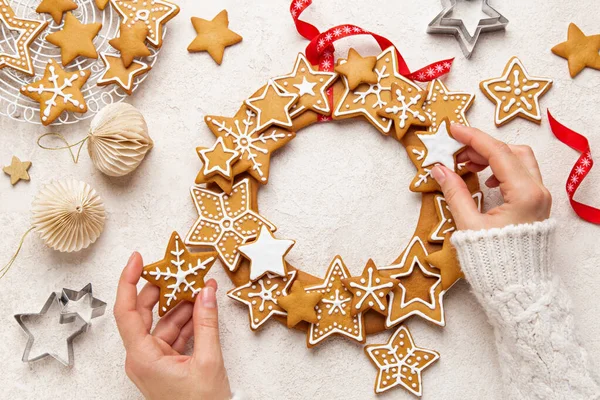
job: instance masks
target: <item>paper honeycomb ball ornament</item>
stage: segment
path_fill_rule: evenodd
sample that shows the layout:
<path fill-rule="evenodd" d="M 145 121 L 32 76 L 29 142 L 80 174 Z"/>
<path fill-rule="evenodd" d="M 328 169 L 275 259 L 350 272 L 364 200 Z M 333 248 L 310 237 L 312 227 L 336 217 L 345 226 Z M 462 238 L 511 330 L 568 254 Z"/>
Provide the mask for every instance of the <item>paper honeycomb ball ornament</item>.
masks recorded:
<path fill-rule="evenodd" d="M 108 176 L 118 177 L 126 175 L 136 169 L 145 157 L 146 153 L 153 147 L 153 142 L 148 133 L 148 127 L 142 114 L 132 105 L 125 103 L 116 103 L 104 107 L 93 119 L 90 126 L 90 132 L 88 138 L 88 152 L 95 167 Z"/>
<path fill-rule="evenodd" d="M 103 201 L 93 188 L 87 183 L 72 179 L 68 180 L 53 181 L 42 188 L 34 200 L 32 207 L 33 221 L 33 229 L 40 234 L 41 238 L 48 247 L 63 252 L 73 252 L 86 248 L 97 240 L 104 228 L 105 220 L 105 209 Z"/>

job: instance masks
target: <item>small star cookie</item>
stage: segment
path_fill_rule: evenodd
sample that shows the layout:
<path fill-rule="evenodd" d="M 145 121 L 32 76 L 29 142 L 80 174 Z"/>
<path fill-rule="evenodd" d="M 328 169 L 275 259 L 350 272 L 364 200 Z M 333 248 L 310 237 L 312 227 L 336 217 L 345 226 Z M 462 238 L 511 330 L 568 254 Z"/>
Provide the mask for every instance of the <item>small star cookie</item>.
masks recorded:
<path fill-rule="evenodd" d="M 72 13 L 67 13 L 65 19 L 64 25 L 62 29 L 56 32 L 49 34 L 46 38 L 47 41 L 61 48 L 61 58 L 63 66 L 65 66 L 72 62 L 76 57 L 81 56 L 94 59 L 98 59 L 98 54 L 94 45 L 93 41 L 102 27 L 101 23 L 82 24 Z"/>
<path fill-rule="evenodd" d="M 203 163 L 203 169 L 199 172 L 197 180 L 201 181 L 204 177 L 209 178 L 217 174 L 227 179 L 233 180 L 232 169 L 232 164 L 239 160 L 241 153 L 234 149 L 230 149 L 225 145 L 223 137 L 218 137 L 213 146 L 209 148 L 199 147 L 196 148 L 197 153 Z"/>
<path fill-rule="evenodd" d="M 30 177 L 28 171 L 32 164 L 30 161 L 22 161 L 17 157 L 13 155 L 10 165 L 4 167 L 3 170 L 6 174 L 10 176 L 10 181 L 13 186 L 21 180 L 29 181 Z"/>
<path fill-rule="evenodd" d="M 271 231 L 275 231 L 276 227 L 253 210 L 253 204 L 255 203 L 256 191 L 250 178 L 244 178 L 233 186 L 231 195 L 196 186 L 191 187 L 191 195 L 199 215 L 198 219 L 190 230 L 185 240 L 185 244 L 191 246 L 197 246 L 213 248 L 217 253 L 222 263 L 231 271 L 235 271 L 239 265 L 241 254 L 239 250 L 240 246 L 257 238 L 262 225 L 266 225 Z"/>
<path fill-rule="evenodd" d="M 49 125 L 60 116 L 63 111 L 70 111 L 79 113 L 83 113 L 87 112 L 87 108 L 81 88 L 90 76 L 90 70 L 83 70 L 71 72 L 65 71 L 50 58 L 46 66 L 44 76 L 40 79 L 24 86 L 20 90 L 21 93 L 35 101 L 40 103 L 40 117 L 43 125 Z"/>
<path fill-rule="evenodd" d="M 160 288 L 159 303 L 159 316 L 163 316 L 183 300 L 193 303 L 203 287 L 205 286 L 204 279 L 216 259 L 216 252 L 190 253 L 183 243 L 177 232 L 173 232 L 166 251 L 164 259 L 155 263 L 143 267 L 142 277 L 149 282 Z"/>
<path fill-rule="evenodd" d="M 289 93 L 280 89 L 271 79 L 268 84 L 263 89 L 261 94 L 246 100 L 245 103 L 250 109 L 256 113 L 257 117 L 257 125 L 256 129 L 261 132 L 267 129 L 273 125 L 288 129 L 292 127 L 292 120 L 290 114 L 291 107 L 298 101 L 299 95 L 295 93 Z"/>
<path fill-rule="evenodd" d="M 415 85 L 409 82 L 400 81 L 392 83 L 391 91 L 392 95 L 391 100 L 385 107 L 377 111 L 378 115 L 392 120 L 394 124 L 397 140 L 401 140 L 412 125 L 419 126 L 427 126 L 431 124 L 430 116 L 422 109 L 426 98 L 425 92 L 421 90 Z"/>
<path fill-rule="evenodd" d="M 261 278 L 256 282 L 249 282 L 228 292 L 229 297 L 242 303 L 248 306 L 250 325 L 252 330 L 256 330 L 262 326 L 271 316 L 276 315 L 284 316 L 288 313 L 278 303 L 283 297 L 287 295 L 289 288 L 293 281 L 297 272 L 292 271 L 282 277 L 268 275 Z"/>
<path fill-rule="evenodd" d="M 466 126 L 470 126 L 465 114 L 472 105 L 475 95 L 473 93 L 458 91 L 450 91 L 440 79 L 435 79 L 427 85 L 427 96 L 423 108 L 431 117 L 431 124 L 428 131 L 436 131 L 439 122 L 446 118 L 452 123 L 457 123 Z"/>
<path fill-rule="evenodd" d="M 568 64 L 570 75 L 573 78 L 581 72 L 584 68 L 588 67 L 600 70 L 600 34 L 586 36 L 576 24 L 570 23 L 568 30 L 568 36 L 567 41 L 554 46 L 551 50 L 553 53 L 568 60 Z"/>
<path fill-rule="evenodd" d="M 295 240 L 280 239 L 276 239 L 266 225 L 262 225 L 257 238 L 252 242 L 241 246 L 237 249 L 250 261 L 250 280 L 255 281 L 259 278 L 268 273 L 272 275 L 285 276 L 287 268 L 286 266 L 285 257 L 295 244 Z"/>
<path fill-rule="evenodd" d="M 319 71 L 311 66 L 304 54 L 299 53 L 296 60 L 293 71 L 287 75 L 273 78 L 274 83 L 283 90 L 289 93 L 296 93 L 299 97 L 298 102 L 292 106 L 290 113 L 290 117 L 295 117 L 305 111 L 312 111 L 324 115 L 329 115 L 331 111 L 331 106 L 326 91 L 334 83 L 338 76 L 336 73 Z"/>
<path fill-rule="evenodd" d="M 364 351 L 373 363 L 378 369 L 377 377 L 374 389 L 376 394 L 382 393 L 399 385 L 403 387 L 416 396 L 422 396 L 422 371 L 440 358 L 439 353 L 416 346 L 409 331 L 405 326 L 401 326 L 390 338 L 386 344 L 373 344 L 365 346 Z"/>
<path fill-rule="evenodd" d="M 390 306 L 386 321 L 386 327 L 391 327 L 405 320 L 413 315 L 417 315 L 437 325 L 444 326 L 445 322 L 443 304 L 443 296 L 444 292 L 442 288 L 440 272 L 426 261 L 428 253 L 421 239 L 415 235 L 398 263 L 383 268 L 379 270 L 391 270 L 390 277 L 398 280 L 399 284 L 395 286 L 389 296 Z"/>
<path fill-rule="evenodd" d="M 343 280 L 350 277 L 348 270 L 339 255 L 334 258 L 327 271 L 326 276 L 322 284 L 306 287 L 305 289 L 307 293 L 312 293 L 317 292 L 322 294 L 323 298 L 316 306 L 318 322 L 310 325 L 307 336 L 307 347 L 313 347 L 332 335 L 337 334 L 353 339 L 361 343 L 365 341 L 365 333 L 364 322 L 362 314 L 352 315 L 351 311 L 352 293 L 343 285 Z"/>
<path fill-rule="evenodd" d="M 432 266 L 440 270 L 442 290 L 445 291 L 449 290 L 459 279 L 464 278 L 464 275 L 460 267 L 457 253 L 450 241 L 451 234 L 448 234 L 445 239 L 441 250 L 430 254 L 424 260 Z"/>
<path fill-rule="evenodd" d="M 411 182 L 409 189 L 414 192 L 429 192 L 442 191 L 439 185 L 435 180 L 431 172 L 433 166 L 423 166 L 423 163 L 426 157 L 427 151 L 424 147 L 418 146 L 407 146 L 406 149 L 409 158 L 413 163 L 417 169 L 415 176 Z M 466 163 L 456 163 L 456 167 L 455 171 L 462 176 L 469 172 L 466 167 Z"/>
<path fill-rule="evenodd" d="M 114 48 L 120 52 L 124 67 L 128 68 L 136 57 L 146 57 L 152 54 L 146 45 L 145 40 L 148 34 L 148 27 L 143 22 L 139 21 L 131 25 L 121 23 L 119 37 L 109 40 L 109 44 Z"/>
<path fill-rule="evenodd" d="M 336 66 L 334 70 L 341 75 L 343 75 L 347 81 L 348 86 L 350 90 L 356 89 L 361 83 L 374 84 L 378 84 L 378 74 L 374 71 L 377 61 L 377 57 L 373 56 L 363 57 L 354 49 L 350 47 L 348 54 L 348 58 Z"/>
<path fill-rule="evenodd" d="M 242 41 L 242 37 L 228 28 L 229 23 L 227 10 L 223 10 L 210 21 L 196 17 L 192 17 L 191 21 L 197 35 L 187 48 L 188 52 L 199 52 L 204 51 L 208 52 L 215 62 L 220 65 L 222 62 L 225 48 L 238 43 Z"/>
<path fill-rule="evenodd" d="M 142 62 L 135 60 L 129 67 L 125 67 L 121 57 L 115 54 L 101 53 L 102 60 L 106 68 L 103 75 L 97 80 L 97 85 L 100 86 L 115 84 L 122 88 L 128 95 L 131 95 L 133 91 L 135 78 L 148 72 L 151 68 L 150 66 Z"/>
<path fill-rule="evenodd" d="M 302 321 L 305 321 L 312 324 L 318 323 L 318 318 L 316 308 L 317 304 L 322 300 L 323 296 L 320 292 L 316 291 L 310 293 L 306 292 L 304 286 L 299 281 L 295 281 L 292 286 L 290 292 L 286 296 L 279 298 L 278 305 L 287 312 L 287 324 L 288 328 L 292 328 Z"/>
<path fill-rule="evenodd" d="M 51 15 L 57 26 L 61 23 L 64 13 L 70 11 L 75 10 L 78 6 L 76 3 L 70 0 L 43 0 L 37 7 L 35 11 L 38 13 L 46 13 Z"/>
<path fill-rule="evenodd" d="M 31 19 L 17 18 L 7 0 L 0 0 L 0 6 L 2 10 L 0 13 L 0 19 L 4 25 L 6 31 L 11 32 L 6 39 L 6 43 L 13 45 L 5 46 L 15 50 L 12 52 L 0 51 L 0 68 L 9 67 L 29 75 L 34 75 L 34 69 L 30 53 L 30 45 L 46 27 L 49 23 Z M 14 31 L 19 32 L 16 37 L 11 36 Z"/>
<path fill-rule="evenodd" d="M 435 195 L 434 200 L 435 208 L 438 219 L 439 222 L 435 225 L 427 240 L 432 243 L 441 243 L 444 241 L 447 234 L 452 233 L 456 230 L 456 225 L 448 205 L 444 196 L 440 195 Z M 479 211 L 481 213 L 483 202 L 483 193 L 479 191 L 471 195 L 476 204 Z"/>
<path fill-rule="evenodd" d="M 426 148 L 426 154 L 421 164 L 422 168 L 441 164 L 454 171 L 456 170 L 456 165 L 455 158 L 458 153 L 465 148 L 465 145 L 459 142 L 453 138 L 450 132 L 450 122 L 445 118 L 439 125 L 437 130 L 432 133 L 428 132 L 417 132 L 416 135 Z"/>
<path fill-rule="evenodd" d="M 386 277 L 379 272 L 373 260 L 369 259 L 361 275 L 355 277 L 344 279 L 342 282 L 347 289 L 353 294 L 351 309 L 352 316 L 366 311 L 372 309 L 384 315 L 388 314 L 388 304 L 387 295 L 398 282 L 394 279 Z"/>
<path fill-rule="evenodd" d="M 139 21 L 143 22 L 148 28 L 147 40 L 156 48 L 161 48 L 163 41 L 163 26 L 178 14 L 180 10 L 178 6 L 166 0 L 110 0 L 111 3 L 115 10 L 121 15 L 123 23 L 131 27 Z"/>
<path fill-rule="evenodd" d="M 541 114 L 539 102 L 539 98 L 547 92 L 552 87 L 552 80 L 547 78 L 535 77 L 528 74 L 520 60 L 516 57 L 512 57 L 507 64 L 501 77 L 485 80 L 480 83 L 480 89 L 492 102 L 496 103 L 495 120 L 495 124 L 499 127 L 509 122 L 515 118 L 520 117 L 539 124 L 541 123 Z"/>

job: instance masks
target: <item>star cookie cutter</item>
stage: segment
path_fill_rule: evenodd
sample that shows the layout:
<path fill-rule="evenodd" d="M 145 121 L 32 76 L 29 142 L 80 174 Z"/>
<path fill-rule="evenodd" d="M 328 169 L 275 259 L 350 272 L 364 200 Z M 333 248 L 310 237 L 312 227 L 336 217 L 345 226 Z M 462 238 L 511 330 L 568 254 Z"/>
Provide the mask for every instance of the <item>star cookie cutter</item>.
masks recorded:
<path fill-rule="evenodd" d="M 104 314 L 106 309 L 107 303 L 98 299 L 98 298 L 93 297 L 92 284 L 90 282 L 80 290 L 76 291 L 71 289 L 63 288 L 59 300 L 63 307 L 61 311 L 61 322 L 71 322 L 76 315 L 80 317 L 86 324 L 86 331 L 91 325 L 91 320 Z M 80 306 L 81 302 L 85 306 L 85 312 L 80 308 L 84 308 Z"/>
<path fill-rule="evenodd" d="M 78 336 L 87 330 L 88 325 L 78 314 L 70 315 L 68 319 L 64 321 L 59 311 L 64 307 L 57 293 L 53 292 L 49 297 L 39 313 L 32 313 L 18 314 L 14 315 L 17 322 L 28 337 L 28 340 L 22 358 L 22 362 L 32 362 L 40 360 L 50 356 L 66 366 L 71 367 L 74 365 L 74 359 L 73 340 Z M 57 323 L 62 324 L 70 324 L 78 320 L 81 326 L 78 328 L 66 338 L 67 350 L 67 359 L 64 359 L 58 352 L 46 351 L 30 359 L 30 354 L 35 342 L 35 337 L 27 326 L 27 320 L 46 315 L 53 307 L 57 307 L 56 313 L 58 314 L 58 318 Z"/>
<path fill-rule="evenodd" d="M 482 12 L 489 17 L 480 19 L 473 35 L 470 34 L 465 25 L 463 19 L 451 18 L 452 13 L 459 0 L 449 0 L 449 4 L 428 24 L 427 33 L 432 34 L 445 34 L 455 36 L 465 57 L 469 59 L 473 52 L 481 33 L 494 31 L 505 30 L 509 21 L 501 14 L 489 4 L 489 0 L 481 0 L 482 4 Z"/>

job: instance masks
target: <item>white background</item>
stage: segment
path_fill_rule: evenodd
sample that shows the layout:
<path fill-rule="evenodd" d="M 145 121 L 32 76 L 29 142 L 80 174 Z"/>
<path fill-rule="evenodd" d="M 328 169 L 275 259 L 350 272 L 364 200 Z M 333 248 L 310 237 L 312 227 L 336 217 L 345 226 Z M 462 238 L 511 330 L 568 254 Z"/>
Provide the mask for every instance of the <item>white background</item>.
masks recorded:
<path fill-rule="evenodd" d="M 160 259 L 173 229 L 185 234 L 197 216 L 188 191 L 200 166 L 194 147 L 210 145 L 214 139 L 202 120 L 205 114 L 233 116 L 242 101 L 272 77 L 290 72 L 296 55 L 308 43 L 295 32 L 286 0 L 242 1 L 180 1 L 181 13 L 171 22 L 160 58 L 141 88 L 129 100 L 145 114 L 155 146 L 137 172 L 122 179 L 110 179 L 94 169 L 86 153 L 75 166 L 66 152 L 41 151 L 34 142 L 44 131 L 59 130 L 73 143 L 86 135 L 88 121 L 73 126 L 48 129 L 0 118 L 0 165 L 9 164 L 12 154 L 33 162 L 30 182 L 11 187 L 7 177 L 0 176 L 0 265 L 7 261 L 30 224 L 30 203 L 41 186 L 52 179 L 73 177 L 90 183 L 104 198 L 108 215 L 105 232 L 94 246 L 77 254 L 60 254 L 45 247 L 36 235 L 30 236 L 13 268 L 0 283 L 0 352 L 3 362 L 0 378 L 1 398 L 49 398 L 124 399 L 140 397 L 122 369 L 125 356 L 110 308 L 105 316 L 95 320 L 91 332 L 75 340 L 76 365 L 70 370 L 50 359 L 30 365 L 20 362 L 26 339 L 12 317 L 14 313 L 39 311 L 50 292 L 66 287 L 77 290 L 92 281 L 95 295 L 113 305 L 118 275 L 133 250 L 139 250 L 148 262 Z M 578 155 L 552 136 L 545 116 L 541 126 L 519 119 L 498 130 L 493 124 L 493 104 L 478 90 L 479 81 L 500 75 L 508 58 L 517 54 L 531 74 L 552 77 L 555 85 L 542 99 L 542 108 L 549 107 L 560 121 L 589 137 L 593 148 L 600 154 L 600 72 L 588 69 L 572 80 L 565 60 L 551 54 L 550 48 L 566 39 L 568 22 L 575 21 L 586 34 L 600 34 L 598 1 L 510 0 L 492 2 L 510 21 L 507 32 L 483 35 L 471 60 L 464 59 L 454 38 L 425 34 L 426 25 L 441 9 L 439 0 L 401 1 L 317 0 L 303 17 L 322 29 L 349 22 L 391 38 L 413 69 L 443 58 L 456 57 L 454 68 L 445 80 L 450 89 L 475 91 L 477 97 L 468 117 L 472 124 L 509 143 L 529 144 L 536 151 L 546 183 L 554 196 L 553 217 L 558 220 L 560 230 L 554 259 L 557 271 L 572 297 L 579 338 L 593 358 L 600 356 L 600 302 L 594 301 L 600 288 L 600 228 L 579 220 L 570 209 L 563 185 Z M 370 257 L 380 266 L 395 259 L 409 240 L 417 220 L 420 195 L 407 191 L 414 169 L 398 142 L 384 137 L 365 122 L 356 120 L 313 126 L 303 131 L 273 158 L 270 183 L 259 192 L 260 212 L 279 227 L 279 236 L 298 240 L 289 257 L 290 263 L 322 277 L 331 259 L 340 253 L 353 273 L 359 273 Z M 248 327 L 247 308 L 225 297 L 231 284 L 218 264 L 209 272 L 222 286 L 218 294 L 223 348 L 232 386 L 243 390 L 251 399 L 372 399 L 376 372 L 359 345 L 345 340 L 328 340 L 312 350 L 305 347 L 305 336 L 273 321 L 254 334 Z M 415 319 L 408 323 L 418 344 L 441 352 L 441 360 L 425 372 L 425 399 L 503 398 L 492 331 L 467 284 L 461 281 L 445 298 L 447 326 L 443 329 Z M 185 49 L 195 35 L 189 17 L 211 18 L 223 8 L 229 9 L 230 27 L 245 38 L 242 43 L 226 50 L 223 65 L 218 67 L 207 54 L 189 54 Z M 600 207 L 600 167 L 595 168 L 579 192 L 577 198 Z M 349 46 L 355 46 L 363 55 L 379 53 L 371 38 L 349 38 L 338 45 L 338 56 L 345 56 Z M 412 398 L 400 387 L 379 398 Z M 382 343 L 392 331 L 367 338 L 369 343 Z M 496 193 L 486 193 L 487 208 L 499 199 Z"/>

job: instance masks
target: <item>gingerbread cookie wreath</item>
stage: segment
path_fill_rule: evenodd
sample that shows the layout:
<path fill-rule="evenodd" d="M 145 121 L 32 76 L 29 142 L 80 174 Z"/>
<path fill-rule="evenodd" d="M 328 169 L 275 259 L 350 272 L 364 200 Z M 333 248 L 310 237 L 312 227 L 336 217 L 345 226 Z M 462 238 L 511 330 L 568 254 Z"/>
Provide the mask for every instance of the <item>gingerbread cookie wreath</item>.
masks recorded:
<path fill-rule="evenodd" d="M 195 149 L 203 165 L 190 192 L 199 216 L 185 237 L 185 245 L 197 250 L 208 251 L 219 259 L 235 286 L 227 295 L 248 308 L 250 328 L 255 331 L 273 318 L 289 327 L 307 331 L 307 346 L 314 347 L 336 334 L 364 344 L 368 334 L 399 326 L 411 316 L 418 316 L 436 325 L 445 326 L 444 295 L 462 275 L 448 239 L 455 229 L 451 213 L 431 173 L 433 165 L 443 164 L 461 175 L 481 207 L 481 197 L 477 177 L 456 161 L 456 155 L 464 148 L 450 133 L 450 120 L 467 124 L 465 113 L 472 103 L 474 94 L 451 91 L 436 78 L 424 89 L 398 72 L 398 56 L 394 47 L 389 47 L 376 57 L 362 57 L 354 50 L 349 51 L 350 59 L 338 61 L 337 68 L 324 71 L 313 65 L 303 53 L 299 54 L 289 73 L 271 79 L 247 99 L 233 117 L 207 116 L 205 122 L 216 137 L 214 144 Z M 340 254 L 334 256 L 322 279 L 309 274 L 286 262 L 286 256 L 294 244 L 293 239 L 276 237 L 276 225 L 258 211 L 257 194 L 259 187 L 268 183 L 271 155 L 295 137 L 295 132 L 328 116 L 337 119 L 363 117 L 379 131 L 400 141 L 418 170 L 409 188 L 422 196 L 420 216 L 413 238 L 397 259 L 386 265 L 377 266 L 370 260 L 360 274 L 352 277 Z M 420 396 L 420 370 L 437 358 L 437 353 L 415 348 L 405 326 L 390 342 L 399 340 L 401 348 L 382 345 L 392 364 L 380 366 L 376 393 L 400 385 Z M 170 289 L 165 295 L 176 296 L 171 305 L 181 298 L 194 299 L 198 290 L 192 281 L 199 280 L 190 272 L 191 279 L 164 276 L 164 280 L 156 283 Z M 371 345 L 366 352 L 377 364 L 384 355 Z M 429 359 L 425 363 L 421 358 L 421 353 Z"/>

